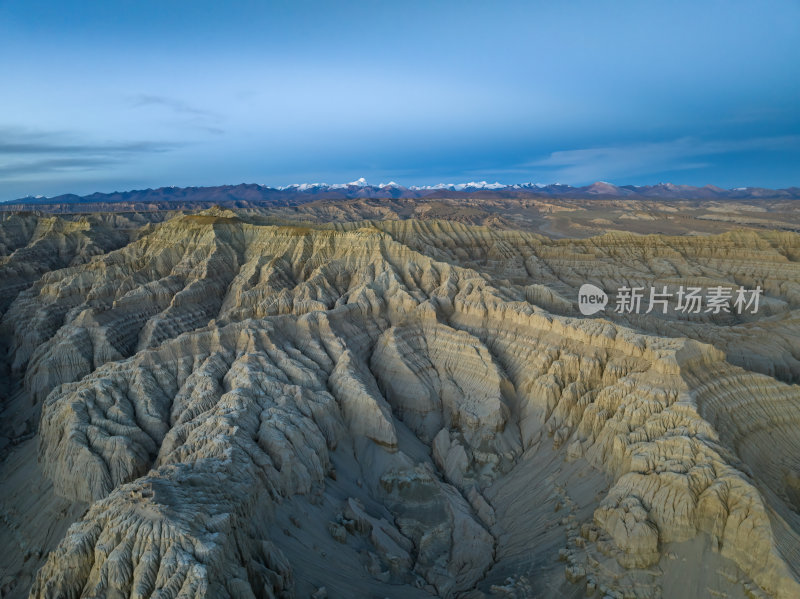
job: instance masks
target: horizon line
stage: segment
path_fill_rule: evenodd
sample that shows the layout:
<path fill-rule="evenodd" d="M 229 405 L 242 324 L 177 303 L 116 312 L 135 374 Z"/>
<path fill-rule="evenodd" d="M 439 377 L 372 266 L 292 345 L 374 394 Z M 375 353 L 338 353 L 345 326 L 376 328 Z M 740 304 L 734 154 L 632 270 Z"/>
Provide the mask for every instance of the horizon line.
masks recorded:
<path fill-rule="evenodd" d="M 462 187 L 450 191 L 461 191 L 466 188 L 475 188 L 489 191 L 512 188 L 527 188 L 570 187 L 574 189 L 584 189 L 599 185 L 607 185 L 621 189 L 639 189 L 663 186 L 672 186 L 680 188 L 703 189 L 713 189 L 725 191 L 742 191 L 759 189 L 774 191 L 784 191 L 797 189 L 800 184 L 786 187 L 771 187 L 755 185 L 740 186 L 728 188 L 709 183 L 702 185 L 695 185 L 665 181 L 643 185 L 627 184 L 619 184 L 603 180 L 599 180 L 583 185 L 559 182 L 545 183 L 536 182 L 504 183 L 497 181 L 491 183 L 487 181 L 442 182 L 428 185 L 402 185 L 393 180 L 376 184 L 367 182 L 364 177 L 345 183 L 306 182 L 288 184 L 283 186 L 252 182 L 224 183 L 209 185 L 163 185 L 152 187 L 117 189 L 110 191 L 94 191 L 84 194 L 65 192 L 50 196 L 42 194 L 32 194 L 0 201 L 5 204 L 28 199 L 48 200 L 64 196 L 73 196 L 84 198 L 94 195 L 111 195 L 119 193 L 131 193 L 164 189 L 209 189 L 223 187 L 254 186 L 277 191 L 287 191 L 300 188 L 306 189 L 327 187 L 333 189 L 342 189 L 350 187 L 358 187 L 380 189 L 395 187 L 415 191 L 430 191 L 447 190 L 451 187 Z"/>

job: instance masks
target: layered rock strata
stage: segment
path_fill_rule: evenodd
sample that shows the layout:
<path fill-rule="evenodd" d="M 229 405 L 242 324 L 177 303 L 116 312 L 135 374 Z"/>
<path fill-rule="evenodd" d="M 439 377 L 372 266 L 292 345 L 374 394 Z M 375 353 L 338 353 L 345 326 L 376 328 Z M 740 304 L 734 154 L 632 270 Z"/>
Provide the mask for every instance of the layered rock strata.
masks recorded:
<path fill-rule="evenodd" d="M 599 239 L 569 246 L 565 263 L 548 254 L 554 242 L 450 224 L 385 223 L 339 228 L 263 226 L 217 210 L 170 220 L 117 251 L 45 274 L 11 303 L 1 323 L 11 345 L 11 367 L 41 415 L 37 439 L 42 470 L 59 496 L 89 507 L 45 560 L 32 585 L 31 597 L 244 597 L 335 596 L 582 596 L 586 591 L 642 597 L 677 596 L 671 560 L 687 559 L 695 543 L 708 543 L 718 575 L 687 562 L 684 576 L 698 592 L 800 596 L 798 496 L 799 387 L 726 360 L 726 345 L 702 343 L 703 335 L 653 335 L 654 324 L 636 328 L 606 319 L 573 317 L 567 294 L 583 273 L 577 255 L 623 255 L 633 265 L 619 277 L 685 275 L 684 262 L 703 276 L 739 275 L 710 249 L 676 249 L 671 268 L 653 274 L 662 258 L 633 239 Z M 791 314 L 797 300 L 791 280 L 796 238 L 764 236 L 731 240 L 728 260 L 748 260 L 733 249 L 755 243 L 775 263 L 767 293 L 778 314 Z M 722 323 L 686 324 L 691 332 Z"/>

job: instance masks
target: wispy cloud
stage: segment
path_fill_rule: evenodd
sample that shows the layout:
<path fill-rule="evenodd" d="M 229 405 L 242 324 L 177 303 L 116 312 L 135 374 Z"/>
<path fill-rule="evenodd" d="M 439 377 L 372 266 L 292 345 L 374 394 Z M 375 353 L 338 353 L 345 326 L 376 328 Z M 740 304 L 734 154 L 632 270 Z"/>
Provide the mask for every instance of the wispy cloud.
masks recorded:
<path fill-rule="evenodd" d="M 168 111 L 173 123 L 177 117 L 179 124 L 187 125 L 214 134 L 221 134 L 225 131 L 219 126 L 223 119 L 221 115 L 215 112 L 196 107 L 182 100 L 166 96 L 147 94 L 140 94 L 132 97 L 132 105 L 136 108 L 155 108 Z"/>
<path fill-rule="evenodd" d="M 182 144 L 149 141 L 111 142 L 98 143 L 74 142 L 74 136 L 61 132 L 47 132 L 26 130 L 14 127 L 0 126 L 0 176 L 10 179 L 32 175 L 43 176 L 52 173 L 62 173 L 66 171 L 89 171 L 104 168 L 145 155 L 168 152 L 177 148 Z"/>
<path fill-rule="evenodd" d="M 100 157 L 76 157 L 74 158 L 52 158 L 0 164 L 0 176 L 17 177 L 23 175 L 42 175 L 46 173 L 74 171 L 91 171 L 114 164 L 116 160 Z"/>
<path fill-rule="evenodd" d="M 179 113 L 212 118 L 219 118 L 216 113 L 198 108 L 190 105 L 180 100 L 164 96 L 158 95 L 140 94 L 134 97 L 134 102 L 136 106 L 161 106 L 166 107 L 174 111 Z"/>
<path fill-rule="evenodd" d="M 687 137 L 674 140 L 556 151 L 544 158 L 525 163 L 515 170 L 541 173 L 551 180 L 574 183 L 581 183 L 602 179 L 616 180 L 671 171 L 701 169 L 712 165 L 715 156 L 743 152 L 783 151 L 800 148 L 800 136 L 786 136 L 764 137 L 741 140 L 701 140 Z"/>

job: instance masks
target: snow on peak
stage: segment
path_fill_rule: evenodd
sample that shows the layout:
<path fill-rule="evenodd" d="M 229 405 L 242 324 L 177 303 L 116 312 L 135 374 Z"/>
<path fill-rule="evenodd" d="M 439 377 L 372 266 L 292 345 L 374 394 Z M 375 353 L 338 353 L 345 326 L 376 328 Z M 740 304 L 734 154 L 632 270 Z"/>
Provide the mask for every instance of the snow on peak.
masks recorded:
<path fill-rule="evenodd" d="M 465 187 L 475 188 L 482 189 L 499 189 L 507 187 L 507 185 L 498 182 L 492 183 L 488 183 L 486 180 L 478 182 L 470 182 L 466 184 L 461 184 Z"/>
<path fill-rule="evenodd" d="M 434 185 L 412 186 L 408 189 L 417 190 L 432 190 L 451 189 L 449 190 L 455 189 L 456 185 L 451 183 L 439 183 Z"/>
<path fill-rule="evenodd" d="M 400 189 L 404 189 L 403 186 L 394 181 L 377 185 L 370 185 L 363 176 L 353 181 L 347 183 L 328 185 L 324 183 L 311 183 L 293 184 L 276 188 L 282 191 L 295 191 L 302 192 L 316 189 L 345 190 L 351 187 L 384 189 L 389 188 Z M 507 188 L 512 186 L 498 182 L 490 183 L 484 180 L 459 183 L 440 183 L 433 185 L 414 186 L 408 187 L 409 190 L 422 191 L 426 191 L 447 190 L 451 191 L 474 190 L 494 190 Z"/>
<path fill-rule="evenodd" d="M 440 183 L 435 185 L 419 186 L 413 186 L 408 189 L 417 190 L 440 190 L 461 191 L 465 189 L 500 189 L 508 187 L 508 185 L 497 182 L 493 183 L 489 183 L 486 181 L 477 182 L 473 181 L 472 182 L 462 183 Z"/>
<path fill-rule="evenodd" d="M 364 177 L 361 177 L 356 180 L 343 184 L 336 184 L 329 186 L 329 189 L 346 189 L 349 187 L 368 187 L 369 185 Z"/>
<path fill-rule="evenodd" d="M 281 191 L 291 190 L 292 191 L 307 191 L 312 189 L 321 188 L 325 188 L 329 186 L 325 183 L 304 183 L 300 184 L 293 184 L 285 186 L 278 187 L 277 189 Z"/>

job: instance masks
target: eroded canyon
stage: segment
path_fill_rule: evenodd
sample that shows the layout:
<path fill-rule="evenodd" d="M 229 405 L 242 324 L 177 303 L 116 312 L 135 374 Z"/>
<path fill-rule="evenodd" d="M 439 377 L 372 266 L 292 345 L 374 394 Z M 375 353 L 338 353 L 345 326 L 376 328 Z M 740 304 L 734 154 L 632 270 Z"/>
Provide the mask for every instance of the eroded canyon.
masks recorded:
<path fill-rule="evenodd" d="M 699 235 L 646 235 L 621 231 L 567 240 L 510 228 L 418 217 L 334 222 L 343 206 L 292 223 L 286 209 L 269 214 L 213 208 L 192 214 L 141 213 L 64 216 L 4 213 L 0 229 L 0 305 L 3 359 L 0 501 L 3 597 L 332 597 L 773 597 L 791 599 L 800 594 L 800 234 L 760 226 Z M 612 291 L 624 285 L 760 286 L 765 292 L 758 315 L 578 314 L 577 290 L 586 281 Z"/>

